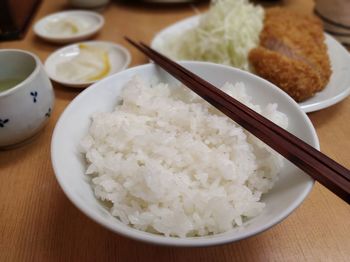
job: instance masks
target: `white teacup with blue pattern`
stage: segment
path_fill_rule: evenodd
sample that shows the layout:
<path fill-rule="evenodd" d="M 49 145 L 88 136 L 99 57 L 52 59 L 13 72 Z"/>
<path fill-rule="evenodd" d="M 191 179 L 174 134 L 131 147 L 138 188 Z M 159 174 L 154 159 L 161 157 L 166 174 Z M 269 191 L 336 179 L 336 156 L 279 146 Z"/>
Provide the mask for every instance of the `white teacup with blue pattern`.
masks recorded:
<path fill-rule="evenodd" d="M 50 81 L 38 57 L 31 53 L 23 50 L 11 49 L 4 49 L 0 51 L 0 148 L 12 146 L 22 142 L 30 138 L 42 128 L 49 118 L 53 109 L 54 101 L 54 92 Z"/>

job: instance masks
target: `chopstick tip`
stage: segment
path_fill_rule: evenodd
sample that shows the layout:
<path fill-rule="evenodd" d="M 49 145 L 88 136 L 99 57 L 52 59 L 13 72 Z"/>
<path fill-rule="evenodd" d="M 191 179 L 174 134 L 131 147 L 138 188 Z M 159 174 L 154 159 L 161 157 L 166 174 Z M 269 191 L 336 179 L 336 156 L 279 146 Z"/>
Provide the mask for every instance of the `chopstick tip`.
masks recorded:
<path fill-rule="evenodd" d="M 133 40 L 128 37 L 129 36 L 124 36 L 124 39 L 134 46 L 138 48 L 139 48 L 139 45 Z"/>
<path fill-rule="evenodd" d="M 127 36 L 124 36 L 124 39 L 129 42 L 133 41 Z"/>

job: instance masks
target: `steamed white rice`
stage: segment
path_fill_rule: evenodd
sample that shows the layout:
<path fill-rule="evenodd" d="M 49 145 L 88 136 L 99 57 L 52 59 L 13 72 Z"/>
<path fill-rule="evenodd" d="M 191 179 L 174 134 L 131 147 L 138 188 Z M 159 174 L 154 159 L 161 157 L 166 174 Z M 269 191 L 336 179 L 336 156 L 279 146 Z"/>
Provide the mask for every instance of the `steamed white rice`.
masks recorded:
<path fill-rule="evenodd" d="M 135 76 L 124 88 L 121 94 L 122 103 L 117 105 L 113 112 L 98 112 L 92 115 L 92 122 L 87 135 L 81 143 L 88 163 L 86 174 L 90 175 L 96 197 L 111 204 L 110 212 L 124 223 L 141 230 L 172 236 L 187 237 L 221 233 L 242 225 L 245 220 L 258 215 L 266 205 L 261 200 L 262 194 L 268 192 L 274 184 L 283 165 L 283 158 L 188 89 L 181 86 L 171 87 L 163 82 L 152 86 Z M 286 128 L 288 124 L 287 116 L 278 111 L 276 103 L 264 107 L 252 104 L 251 99 L 246 93 L 244 83 L 228 84 L 223 85 L 223 90 L 279 125 Z"/>

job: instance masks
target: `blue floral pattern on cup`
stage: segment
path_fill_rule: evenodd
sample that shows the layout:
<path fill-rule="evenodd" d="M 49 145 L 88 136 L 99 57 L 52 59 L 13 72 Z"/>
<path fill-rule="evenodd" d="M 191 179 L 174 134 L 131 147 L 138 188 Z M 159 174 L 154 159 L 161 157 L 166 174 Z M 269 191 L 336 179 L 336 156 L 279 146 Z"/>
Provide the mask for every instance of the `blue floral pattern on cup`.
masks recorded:
<path fill-rule="evenodd" d="M 9 121 L 9 119 L 0 119 L 0 128 L 4 128 L 6 123 L 10 122 Z"/>
<path fill-rule="evenodd" d="M 50 107 L 45 115 L 46 117 L 50 117 L 51 115 L 52 110 Z"/>
<path fill-rule="evenodd" d="M 37 101 L 38 92 L 36 91 L 32 91 L 34 92 L 30 92 L 30 94 L 33 98 L 33 102 L 36 103 Z"/>

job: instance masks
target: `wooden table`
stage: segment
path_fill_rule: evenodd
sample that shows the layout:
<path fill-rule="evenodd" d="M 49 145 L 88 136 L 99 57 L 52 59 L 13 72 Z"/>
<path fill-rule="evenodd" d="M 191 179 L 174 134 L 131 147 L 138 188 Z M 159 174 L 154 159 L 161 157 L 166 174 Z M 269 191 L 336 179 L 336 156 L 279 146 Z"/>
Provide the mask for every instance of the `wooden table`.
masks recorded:
<path fill-rule="evenodd" d="M 305 202 L 292 214 L 280 224 L 261 234 L 239 242 L 221 246 L 206 248 L 175 248 L 155 246 L 134 241 L 115 234 L 100 226 L 81 213 L 66 197 L 56 181 L 50 162 L 50 142 L 53 129 L 60 115 L 71 100 L 79 94 L 80 90 L 68 88 L 55 84 L 56 103 L 50 122 L 35 140 L 19 148 L 0 152 L 0 261 L 102 261 L 106 260 L 127 261 L 310 261 L 350 261 L 350 207 L 323 187 L 317 184 Z M 127 35 L 133 38 L 150 41 L 156 32 L 175 21 L 193 15 L 194 9 L 189 5 L 162 7 L 120 4 L 115 1 L 101 12 L 105 17 L 106 23 L 102 31 L 95 39 L 114 41 L 125 45 L 132 53 L 132 66 L 148 62 L 145 57 L 125 42 L 122 36 Z M 350 97 L 340 103 L 327 109 L 309 114 L 319 136 L 322 151 L 349 168 L 350 164 Z M 31 29 L 22 41 L 0 42 L 0 48 L 20 48 L 34 52 L 44 61 L 48 55 L 59 47 L 42 41 L 34 36 Z M 43 2 L 35 17 L 35 21 L 50 13 L 66 9 L 65 0 L 47 1 Z M 312 6 L 309 1 L 293 1 L 294 8 L 304 11 Z M 206 10 L 206 3 L 195 6 L 201 10 Z"/>

